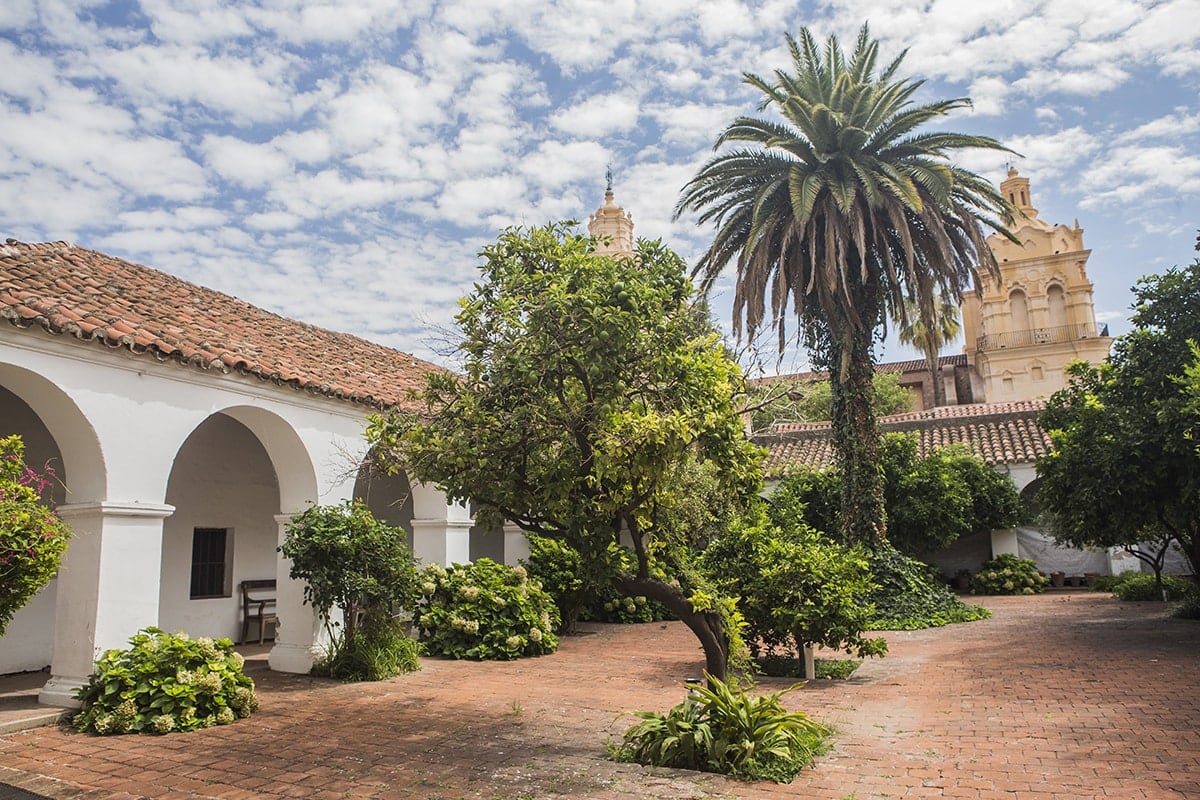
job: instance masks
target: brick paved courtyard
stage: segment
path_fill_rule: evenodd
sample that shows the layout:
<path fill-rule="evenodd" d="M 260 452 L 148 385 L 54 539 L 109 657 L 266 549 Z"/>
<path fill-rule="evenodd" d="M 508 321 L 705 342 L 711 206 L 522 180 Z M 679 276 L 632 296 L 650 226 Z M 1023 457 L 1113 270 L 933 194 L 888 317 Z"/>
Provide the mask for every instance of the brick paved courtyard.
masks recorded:
<path fill-rule="evenodd" d="M 681 680 L 697 674 L 703 661 L 693 639 L 681 625 L 597 626 L 587 635 L 568 638 L 554 656 L 509 663 L 477 664 L 426 659 L 420 673 L 377 684 L 343 685 L 304 677 L 258 674 L 263 711 L 234 725 L 185 735 L 93 737 L 47 728 L 0 737 L 0 782 L 55 798 L 458 798 L 544 800 L 563 798 L 814 798 L 834 800 L 931 797 L 1020 800 L 1066 798 L 1200 798 L 1200 623 L 1165 619 L 1162 604 L 1122 604 L 1103 595 L 1075 592 L 1028 598 L 983 598 L 996 615 L 988 621 L 918 632 L 888 634 L 891 656 L 866 664 L 847 682 L 815 682 L 788 697 L 788 704 L 839 727 L 833 749 L 790 785 L 746 784 L 715 776 L 613 763 L 605 758 L 603 742 L 632 722 L 619 714 L 631 708 L 665 709 L 682 698 Z M 787 683 L 767 680 L 764 689 Z"/>

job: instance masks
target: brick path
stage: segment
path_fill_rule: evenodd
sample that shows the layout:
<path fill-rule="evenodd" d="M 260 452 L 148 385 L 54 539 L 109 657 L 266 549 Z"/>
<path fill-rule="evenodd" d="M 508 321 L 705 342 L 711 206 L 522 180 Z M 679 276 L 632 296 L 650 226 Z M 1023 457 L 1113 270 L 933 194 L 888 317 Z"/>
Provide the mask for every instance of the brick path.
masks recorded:
<path fill-rule="evenodd" d="M 606 760 L 602 742 L 631 723 L 619 713 L 629 708 L 665 709 L 683 696 L 678 682 L 697 673 L 702 662 L 691 635 L 679 624 L 614 627 L 566 640 L 554 656 L 509 663 L 478 664 L 425 659 L 422 672 L 377 684 L 343 685 L 302 677 L 265 674 L 259 680 L 263 711 L 234 725 L 184 735 L 100 737 L 43 729 L 0 737 L 0 781 L 51 797 L 120 800 L 135 798 L 460 798 L 528 800 L 646 798 L 824 798 L 829 800 L 933 797 L 1020 800 L 1060 798 L 1200 798 L 1200 623 L 1164 619 L 1161 604 L 1124 604 L 1094 593 L 1068 593 L 1030 598 L 984 598 L 996 617 L 988 621 L 921 632 L 888 634 L 891 656 L 864 665 L 850 682 L 819 682 L 789 696 L 788 703 L 840 728 L 833 750 L 788 786 L 740 783 L 716 776 L 619 764 Z"/>

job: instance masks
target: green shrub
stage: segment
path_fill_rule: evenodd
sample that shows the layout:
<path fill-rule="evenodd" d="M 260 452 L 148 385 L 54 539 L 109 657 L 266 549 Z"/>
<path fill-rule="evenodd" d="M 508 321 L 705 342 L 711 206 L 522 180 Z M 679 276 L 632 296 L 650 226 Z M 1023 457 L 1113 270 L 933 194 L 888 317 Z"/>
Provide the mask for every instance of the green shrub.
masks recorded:
<path fill-rule="evenodd" d="M 1175 618 L 1193 620 L 1200 620 L 1200 593 L 1193 592 L 1191 596 L 1187 597 L 1172 610 L 1171 616 Z"/>
<path fill-rule="evenodd" d="M 1111 575 L 1097 576 L 1089 580 L 1088 586 L 1091 590 L 1099 592 L 1113 592 L 1116 587 L 1131 576 L 1139 574 L 1135 572 L 1129 572 L 1116 575 Z"/>
<path fill-rule="evenodd" d="M 335 606 L 349 618 L 355 610 L 376 611 L 411 605 L 416 595 L 416 569 L 407 545 L 407 532 L 376 519 L 364 503 L 355 500 L 329 506 L 312 506 L 290 519 L 284 542 L 278 550 L 291 562 L 290 577 L 305 581 L 305 600 L 326 618 Z"/>
<path fill-rule="evenodd" d="M 739 525 L 710 544 L 701 557 L 701 568 L 721 593 L 740 598 L 737 606 L 745 622 L 743 636 L 755 656 L 781 652 L 795 656 L 807 642 L 855 653 L 861 657 L 886 653 L 886 641 L 881 638 L 870 639 L 861 636 L 875 610 L 867 599 L 872 587 L 866 552 L 837 544 L 805 525 L 783 530 L 762 520 L 759 525 Z"/>
<path fill-rule="evenodd" d="M 944 583 L 932 567 L 897 551 L 884 543 L 869 553 L 871 575 L 877 587 L 865 600 L 875 606 L 875 612 L 867 627 L 868 630 L 914 630 L 988 618 L 992 615 L 987 609 L 962 603 Z"/>
<path fill-rule="evenodd" d="M 757 658 L 756 662 L 763 674 L 772 677 L 804 678 L 804 661 L 794 655 L 784 655 L 772 654 Z M 814 670 L 816 679 L 844 680 L 850 677 L 862 662 L 861 658 L 837 659 L 814 658 Z"/>
<path fill-rule="evenodd" d="M 1113 595 L 1124 601 L 1164 601 L 1163 590 L 1167 593 L 1166 600 L 1181 600 L 1197 594 L 1196 585 L 1191 581 L 1177 576 L 1162 575 L 1162 589 L 1160 589 L 1153 574 L 1127 573 L 1125 577 L 1113 587 Z"/>
<path fill-rule="evenodd" d="M 559 540 L 527 534 L 530 552 L 529 558 L 522 561 L 530 580 L 539 581 L 543 588 L 553 599 L 559 610 L 561 623 L 557 632 L 572 634 L 593 593 L 584 577 L 582 559 L 578 551 Z"/>
<path fill-rule="evenodd" d="M 584 610 L 581 619 L 589 621 L 623 624 L 631 624 L 653 622 L 672 618 L 671 614 L 662 604 L 642 596 L 626 597 L 611 587 L 603 587 L 594 599 Z"/>
<path fill-rule="evenodd" d="M 1048 584 L 1048 579 L 1039 573 L 1035 562 L 1030 559 L 1023 559 L 1011 554 L 1002 554 L 985 562 L 972 579 L 972 591 L 981 594 L 1001 595 L 1032 594 L 1043 592 Z"/>
<path fill-rule="evenodd" d="M 510 659 L 553 652 L 557 648 L 558 640 L 554 632 L 559 622 L 559 612 L 553 600 L 536 581 L 529 581 L 524 567 L 509 567 L 482 557 L 470 565 L 454 564 L 447 569 L 435 564 L 427 567 L 420 573 L 421 591 L 427 604 L 418 610 L 417 621 L 422 640 L 430 653 L 461 659 Z"/>
<path fill-rule="evenodd" d="M 626 548 L 611 543 L 604 558 L 594 565 L 591 574 L 585 570 L 582 557 L 573 547 L 561 541 L 529 535 L 531 557 L 523 563 L 531 580 L 539 581 L 554 600 L 560 612 L 562 623 L 558 632 L 573 633 L 577 620 L 624 624 L 651 622 L 674 618 L 666 607 L 643 596 L 625 597 L 612 586 L 610 578 L 618 572 L 631 573 L 636 571 L 633 554 Z M 666 572 L 656 565 L 653 576 L 666 581 Z"/>
<path fill-rule="evenodd" d="M 344 632 L 338 634 L 321 657 L 316 660 L 311 671 L 313 675 L 334 678 L 349 682 L 360 681 L 377 681 L 419 670 L 420 644 L 407 635 L 403 622 L 393 618 L 386 618 L 381 620 L 366 620 L 353 638 L 347 639 Z"/>
<path fill-rule="evenodd" d="M 108 650 L 96 663 L 96 670 L 88 684 L 75 692 L 82 706 L 72 719 L 77 730 L 104 735 L 137 732 L 166 734 L 175 731 L 187 731 L 229 723 L 248 716 L 258 708 L 253 681 L 243 673 L 243 659 L 229 639 L 190 638 L 184 633 L 170 634 L 150 626 L 131 638 L 129 650 Z"/>
<path fill-rule="evenodd" d="M 832 730 L 799 712 L 787 712 L 780 702 L 781 696 L 798 687 L 755 697 L 706 675 L 710 685 L 691 687 L 688 698 L 665 714 L 642 711 L 633 714 L 643 720 L 626 730 L 621 744 L 611 749 L 615 759 L 643 764 L 689 769 L 725 774 L 748 780 L 769 780 L 787 784 L 824 749 Z"/>
<path fill-rule="evenodd" d="M 69 528 L 42 500 L 42 495 L 56 476 L 48 465 L 40 474 L 24 464 L 24 443 L 18 435 L 0 438 L 0 637 L 4 633 L 12 617 L 57 573 L 70 536 Z"/>

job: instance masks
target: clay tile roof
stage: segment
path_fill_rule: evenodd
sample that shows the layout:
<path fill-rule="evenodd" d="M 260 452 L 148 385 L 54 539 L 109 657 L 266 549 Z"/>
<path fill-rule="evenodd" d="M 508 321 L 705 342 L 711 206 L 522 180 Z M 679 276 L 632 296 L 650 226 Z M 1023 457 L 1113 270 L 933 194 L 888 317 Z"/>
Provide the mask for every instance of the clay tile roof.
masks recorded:
<path fill-rule="evenodd" d="M 803 383 L 824 380 L 828 377 L 828 373 L 821 371 L 808 371 L 753 379 L 749 383 L 757 385 L 765 385 L 785 381 L 796 383 Z M 881 363 L 874 365 L 874 372 L 879 373 L 891 373 L 904 374 L 916 372 L 924 372 L 928 369 L 923 359 Z M 939 366 L 968 366 L 968 360 L 965 354 L 939 356 Z"/>
<path fill-rule="evenodd" d="M 29 244 L 10 240 L 0 247 L 0 316 L 22 329 L 37 326 L 52 334 L 64 334 L 201 369 L 241 374 L 327 396 L 378 407 L 405 404 L 408 389 L 422 385 L 425 374 L 441 368 L 404 353 L 347 334 L 334 332 L 273 314 L 241 300 L 149 268 L 64 242 Z"/>
<path fill-rule="evenodd" d="M 1045 406 L 1045 400 L 1028 400 L 1019 402 L 949 406 L 881 418 L 878 423 L 882 432 L 916 433 L 919 453 L 924 454 L 934 448 L 954 444 L 964 444 L 989 464 L 1031 463 L 1051 450 L 1049 436 L 1037 425 L 1037 418 Z M 835 463 L 830 422 L 779 424 L 753 437 L 754 441 L 768 450 L 766 472 L 769 477 L 777 477 L 794 468 L 804 466 L 822 468 Z"/>

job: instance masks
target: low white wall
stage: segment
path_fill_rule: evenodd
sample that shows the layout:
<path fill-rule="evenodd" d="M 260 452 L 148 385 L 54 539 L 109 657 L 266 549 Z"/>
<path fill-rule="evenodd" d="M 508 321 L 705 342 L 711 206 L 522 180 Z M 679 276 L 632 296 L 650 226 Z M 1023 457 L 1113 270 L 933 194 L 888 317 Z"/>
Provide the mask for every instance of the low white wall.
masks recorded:
<path fill-rule="evenodd" d="M 50 581 L 26 606 L 17 611 L 0 643 L 0 674 L 39 670 L 50 665 L 53 651 L 55 608 L 57 584 L 57 579 Z"/>

